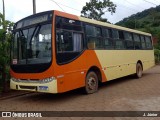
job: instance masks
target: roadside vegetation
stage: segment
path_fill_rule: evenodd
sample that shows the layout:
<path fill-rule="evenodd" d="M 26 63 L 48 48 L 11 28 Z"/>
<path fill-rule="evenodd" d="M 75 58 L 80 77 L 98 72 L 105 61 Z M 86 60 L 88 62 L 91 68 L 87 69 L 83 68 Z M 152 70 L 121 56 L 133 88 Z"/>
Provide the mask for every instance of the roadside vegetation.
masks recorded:
<path fill-rule="evenodd" d="M 11 30 L 14 24 L 13 22 L 6 20 L 4 20 L 4 18 L 2 14 L 0 12 L 0 91 L 6 91 L 7 89 L 8 84 L 7 84 L 9 80 L 10 76 L 9 71 L 10 57 L 10 53 L 11 41 L 12 37 Z"/>

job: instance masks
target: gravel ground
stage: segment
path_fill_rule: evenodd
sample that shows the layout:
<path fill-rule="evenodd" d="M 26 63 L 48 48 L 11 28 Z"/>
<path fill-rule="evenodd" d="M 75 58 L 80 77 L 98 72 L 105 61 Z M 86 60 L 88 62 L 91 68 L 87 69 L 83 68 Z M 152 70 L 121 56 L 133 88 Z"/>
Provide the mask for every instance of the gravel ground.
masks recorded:
<path fill-rule="evenodd" d="M 118 79 L 104 83 L 99 89 L 99 91 L 93 94 L 87 95 L 83 95 L 79 89 L 68 92 L 61 94 L 52 94 L 34 93 L 28 94 L 7 99 L 1 100 L 0 101 L 0 111 L 160 111 L 160 66 L 158 65 L 144 72 L 143 77 L 139 79 L 136 79 L 132 76 L 130 76 Z M 85 117 L 81 118 L 76 117 L 77 120 L 91 120 L 102 119 L 107 120 L 105 119 L 118 120 L 142 120 L 142 118 L 135 117 L 131 118 L 127 117 L 108 117 L 104 118 L 100 117 Z M 53 117 L 57 120 L 65 119 L 66 120 L 73 120 L 76 118 L 74 117 L 70 117 L 62 118 L 64 117 L 57 118 L 59 117 Z M 159 120 L 160 118 L 152 117 L 144 117 L 143 119 L 146 120 Z M 38 119 L 45 120 L 46 118 L 32 118 L 33 119 Z M 21 119 L 23 118 L 13 118 L 15 119 Z M 53 119 L 53 118 L 48 118 L 46 119 Z M 26 117 L 22 119 L 27 119 Z"/>

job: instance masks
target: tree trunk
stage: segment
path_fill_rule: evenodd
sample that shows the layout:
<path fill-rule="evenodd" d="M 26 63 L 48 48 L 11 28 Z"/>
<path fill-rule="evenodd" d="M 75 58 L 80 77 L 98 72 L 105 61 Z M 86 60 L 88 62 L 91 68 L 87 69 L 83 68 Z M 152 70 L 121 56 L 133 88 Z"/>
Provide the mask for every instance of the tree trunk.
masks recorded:
<path fill-rule="evenodd" d="M 8 86 L 7 88 L 8 85 L 6 81 L 6 77 L 5 68 L 3 65 L 2 72 L 2 85 L 3 89 L 2 90 L 3 92 L 7 92 L 8 90 Z"/>

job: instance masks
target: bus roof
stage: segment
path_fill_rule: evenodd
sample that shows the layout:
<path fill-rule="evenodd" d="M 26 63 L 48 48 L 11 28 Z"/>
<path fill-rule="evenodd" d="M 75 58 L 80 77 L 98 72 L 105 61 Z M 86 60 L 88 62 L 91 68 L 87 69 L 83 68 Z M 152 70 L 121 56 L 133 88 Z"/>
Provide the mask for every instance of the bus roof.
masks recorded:
<path fill-rule="evenodd" d="M 83 17 L 80 17 L 72 14 L 61 12 L 62 11 L 53 10 L 54 11 L 56 11 L 60 13 L 64 13 L 63 14 L 62 16 L 66 14 L 68 16 L 73 16 L 78 17 L 79 20 L 85 22 L 98 25 L 107 27 L 116 29 L 121 30 L 122 30 L 135 33 L 144 35 L 151 36 L 151 34 L 149 33 L 144 32 L 128 28 L 119 26 L 117 25 L 112 24 L 108 23 L 95 20 Z M 47 11 L 35 14 L 36 15 L 31 15 L 22 19 L 15 23 L 17 24 L 23 20 L 33 18 L 35 16 L 40 16 L 44 14 L 51 13 L 52 11 L 51 9 L 50 11 Z"/>
<path fill-rule="evenodd" d="M 115 25 L 108 23 L 95 20 L 83 17 L 81 17 L 71 14 L 59 11 L 55 10 L 53 10 L 59 13 L 59 15 L 63 17 L 63 15 L 69 17 L 70 16 L 71 17 L 75 16 L 73 17 L 78 17 L 79 20 L 85 22 L 98 25 L 108 27 L 117 29 L 126 31 L 135 33 L 144 35 L 151 36 L 151 34 L 149 33 L 144 32 L 132 29 L 124 27 L 123 27 L 116 25 Z"/>
<path fill-rule="evenodd" d="M 114 29 L 122 30 L 135 33 L 145 35 L 151 36 L 151 34 L 149 33 L 144 32 L 132 29 L 124 27 L 123 27 L 116 25 L 115 25 L 108 23 L 95 20 L 82 17 L 79 17 L 80 21 L 81 21 L 94 24 L 103 26 L 111 28 L 116 28 Z"/>

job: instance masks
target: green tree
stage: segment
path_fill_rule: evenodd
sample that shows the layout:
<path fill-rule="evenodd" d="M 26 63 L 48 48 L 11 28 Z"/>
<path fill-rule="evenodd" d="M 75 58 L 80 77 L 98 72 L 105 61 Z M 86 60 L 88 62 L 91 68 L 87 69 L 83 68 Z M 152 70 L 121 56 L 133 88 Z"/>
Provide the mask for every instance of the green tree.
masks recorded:
<path fill-rule="evenodd" d="M 157 46 L 156 44 L 155 48 L 160 50 L 160 32 L 159 32 L 156 37 L 157 37 L 158 41 L 157 42 Z"/>
<path fill-rule="evenodd" d="M 103 14 L 104 16 L 106 12 L 110 12 L 111 14 L 115 13 L 116 9 L 116 5 L 112 2 L 109 0 L 90 0 L 90 2 L 87 2 L 85 6 L 83 7 L 81 12 L 81 16 L 88 18 L 97 20 L 105 22 L 107 22 L 109 21 L 105 18 L 103 18 Z"/>
<path fill-rule="evenodd" d="M 0 76 L 2 80 L 0 81 L 2 85 L 3 83 L 3 90 L 6 91 L 6 76 L 7 76 L 9 72 L 9 68 L 10 52 L 10 47 L 11 39 L 12 35 L 11 32 L 10 32 L 14 24 L 13 22 L 6 20 L 4 20 L 4 16 L 0 13 L 0 27 L 3 29 L 0 29 L 0 70 L 1 74 Z"/>
<path fill-rule="evenodd" d="M 135 20 L 129 20 L 124 23 L 125 27 L 133 29 L 135 29 Z"/>

